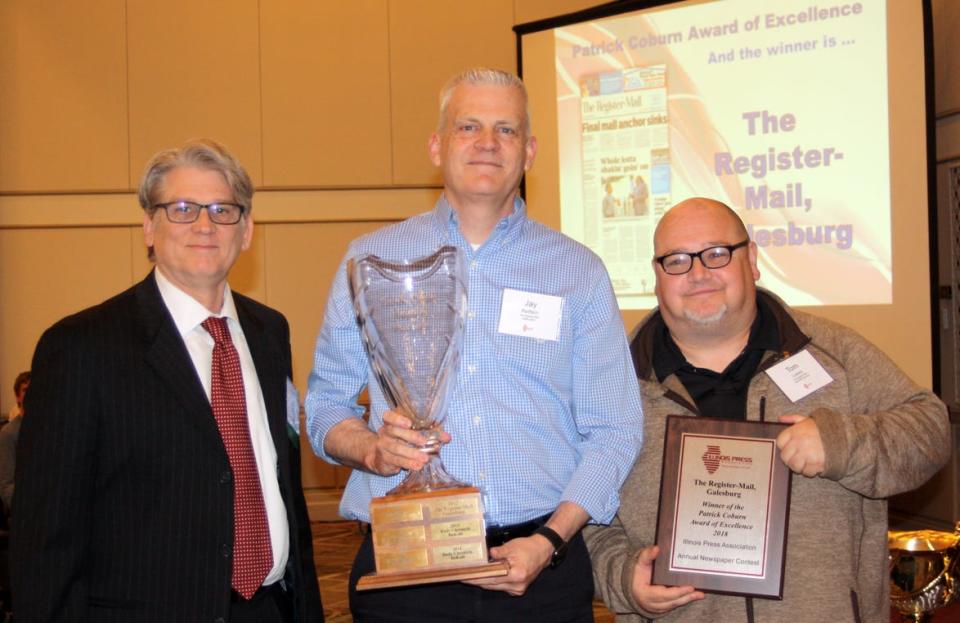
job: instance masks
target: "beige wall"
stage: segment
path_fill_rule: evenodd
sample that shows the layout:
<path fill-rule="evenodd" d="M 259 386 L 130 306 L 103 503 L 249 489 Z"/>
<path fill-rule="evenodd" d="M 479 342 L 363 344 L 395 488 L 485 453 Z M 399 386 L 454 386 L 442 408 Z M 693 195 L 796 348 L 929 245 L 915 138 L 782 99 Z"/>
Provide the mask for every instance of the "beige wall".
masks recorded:
<path fill-rule="evenodd" d="M 349 3 L 308 0 L 166 0 L 3 0 L 0 4 L 0 368 L 0 410 L 13 407 L 12 379 L 29 366 L 33 348 L 43 330 L 61 317 L 98 302 L 138 281 L 148 270 L 140 227 L 142 218 L 133 193 L 146 160 L 157 150 L 199 135 L 218 138 L 241 158 L 257 185 L 254 243 L 230 276 L 233 287 L 285 312 L 291 323 L 296 385 L 303 391 L 330 281 L 348 241 L 361 233 L 428 209 L 439 193 L 439 179 L 426 157 L 425 144 L 434 124 L 436 92 L 457 69 L 478 64 L 516 69 L 513 25 L 579 9 L 598 3 L 590 0 L 488 0 L 467 17 L 461 4 L 444 0 L 357 0 Z"/>
<path fill-rule="evenodd" d="M 281 309 L 292 321 L 296 384 L 303 389 L 328 283 L 347 238 L 355 233 L 425 210 L 435 198 L 440 180 L 425 156 L 424 143 L 435 122 L 434 97 L 445 78 L 461 67 L 479 63 L 509 68 L 516 66 L 513 25 L 589 7 L 596 0 L 488 0 L 480 13 L 464 18 L 462 5 L 444 0 L 359 0 L 349 3 L 302 0 L 174 0 L 158 3 L 147 0 L 3 0 L 0 9 L 0 317 L 0 410 L 12 407 L 12 377 L 27 366 L 38 334 L 53 321 L 137 281 L 148 270 L 138 229 L 140 218 L 132 193 L 147 157 L 159 148 L 204 134 L 223 141 L 242 158 L 257 184 L 257 239 L 233 275 L 234 287 Z M 952 0 L 933 0 L 937 54 L 938 159 L 960 157 L 959 84 L 953 77 L 960 56 L 947 45 L 960 28 L 960 14 Z"/>
<path fill-rule="evenodd" d="M 147 270 L 139 232 L 140 215 L 131 193 L 145 161 L 155 150 L 193 136 L 210 135 L 224 142 L 241 157 L 258 185 L 256 241 L 233 275 L 234 287 L 281 309 L 292 321 L 296 384 L 303 390 L 329 281 L 347 239 L 356 233 L 425 210 L 435 198 L 440 180 L 425 156 L 424 143 L 435 122 L 434 97 L 444 80 L 460 67 L 480 63 L 509 68 L 516 66 L 513 25 L 585 8 L 597 0 L 490 0 L 467 19 L 460 4 L 443 0 L 359 0 L 349 3 L 302 0 L 172 0 L 158 4 L 149 0 L 3 0 L 0 4 L 0 346 L 0 410 L 12 407 L 12 378 L 28 365 L 39 332 L 57 319 L 138 281 Z M 946 44 L 960 31 L 960 13 L 952 0 L 934 0 L 939 160 L 960 157 L 960 83 L 953 78 L 960 54 Z"/>
<path fill-rule="evenodd" d="M 230 277 L 233 287 L 283 311 L 291 322 L 295 383 L 303 390 L 330 280 L 349 238 L 429 208 L 438 193 L 439 180 L 425 156 L 425 142 L 435 122 L 435 94 L 447 77 L 462 67 L 477 64 L 516 68 L 513 25 L 597 5 L 600 0 L 488 0 L 467 13 L 461 3 L 444 0 L 356 0 L 352 2 L 318 2 L 314 0 L 91 0 L 1 0 L 0 11 L 0 410 L 13 407 L 12 378 L 28 366 L 37 337 L 54 321 L 136 283 L 148 270 L 140 229 L 141 216 L 132 193 L 147 157 L 157 150 L 194 136 L 212 136 L 227 144 L 243 160 L 257 184 L 255 240 Z M 938 158 L 960 158 L 960 122 L 960 82 L 954 78 L 960 54 L 946 43 L 960 37 L 960 14 L 954 0 L 934 0 L 937 47 Z M 335 480 L 307 465 L 305 485 L 330 485 Z"/>

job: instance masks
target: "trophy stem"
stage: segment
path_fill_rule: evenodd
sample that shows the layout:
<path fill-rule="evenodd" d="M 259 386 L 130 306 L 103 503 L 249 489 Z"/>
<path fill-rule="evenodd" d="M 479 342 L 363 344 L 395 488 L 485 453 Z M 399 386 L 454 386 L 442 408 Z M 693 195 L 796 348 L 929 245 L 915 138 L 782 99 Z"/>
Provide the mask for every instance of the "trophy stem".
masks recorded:
<path fill-rule="evenodd" d="M 432 448 L 428 446 L 420 449 L 431 456 L 428 463 L 421 470 L 408 472 L 407 476 L 398 486 L 387 492 L 387 496 L 426 492 L 465 487 L 469 486 L 456 479 L 447 472 L 440 458 L 438 446 Z"/>

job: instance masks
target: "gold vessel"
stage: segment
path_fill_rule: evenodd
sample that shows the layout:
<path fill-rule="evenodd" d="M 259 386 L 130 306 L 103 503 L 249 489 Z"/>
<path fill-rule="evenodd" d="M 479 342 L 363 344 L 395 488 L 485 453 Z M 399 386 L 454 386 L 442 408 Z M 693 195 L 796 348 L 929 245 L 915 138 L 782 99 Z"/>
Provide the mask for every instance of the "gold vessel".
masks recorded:
<path fill-rule="evenodd" d="M 958 522 L 953 533 L 929 530 L 911 531 L 889 531 L 888 537 L 891 602 L 894 608 L 909 621 L 919 622 L 928 620 L 931 612 L 954 601 L 957 595 L 956 563 L 960 541 L 960 522 Z"/>

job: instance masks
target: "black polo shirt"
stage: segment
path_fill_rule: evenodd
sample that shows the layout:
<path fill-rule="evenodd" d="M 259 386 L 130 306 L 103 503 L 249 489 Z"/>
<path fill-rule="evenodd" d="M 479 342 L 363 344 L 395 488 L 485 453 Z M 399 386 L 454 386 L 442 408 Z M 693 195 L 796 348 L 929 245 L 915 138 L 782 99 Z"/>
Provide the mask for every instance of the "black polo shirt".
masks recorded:
<path fill-rule="evenodd" d="M 701 416 L 746 420 L 746 403 L 749 384 L 766 350 L 780 350 L 780 335 L 773 313 L 758 295 L 757 300 L 757 315 L 752 324 L 747 344 L 744 350 L 720 373 L 708 369 L 695 367 L 688 362 L 670 335 L 665 323 L 661 322 L 654 337 L 653 348 L 653 361 L 655 373 L 660 382 L 675 373 L 693 399 Z"/>

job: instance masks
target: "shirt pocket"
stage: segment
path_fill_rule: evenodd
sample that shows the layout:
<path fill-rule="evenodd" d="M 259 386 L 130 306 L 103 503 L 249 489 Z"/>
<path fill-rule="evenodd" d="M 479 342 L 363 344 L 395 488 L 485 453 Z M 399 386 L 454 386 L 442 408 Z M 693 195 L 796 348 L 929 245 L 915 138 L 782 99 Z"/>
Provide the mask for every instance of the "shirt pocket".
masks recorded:
<path fill-rule="evenodd" d="M 547 384 L 553 386 L 558 384 L 565 386 L 569 384 L 570 367 L 569 354 L 560 341 L 548 340 L 498 333 L 496 340 L 498 361 L 504 372 L 522 386 L 540 385 Z"/>

